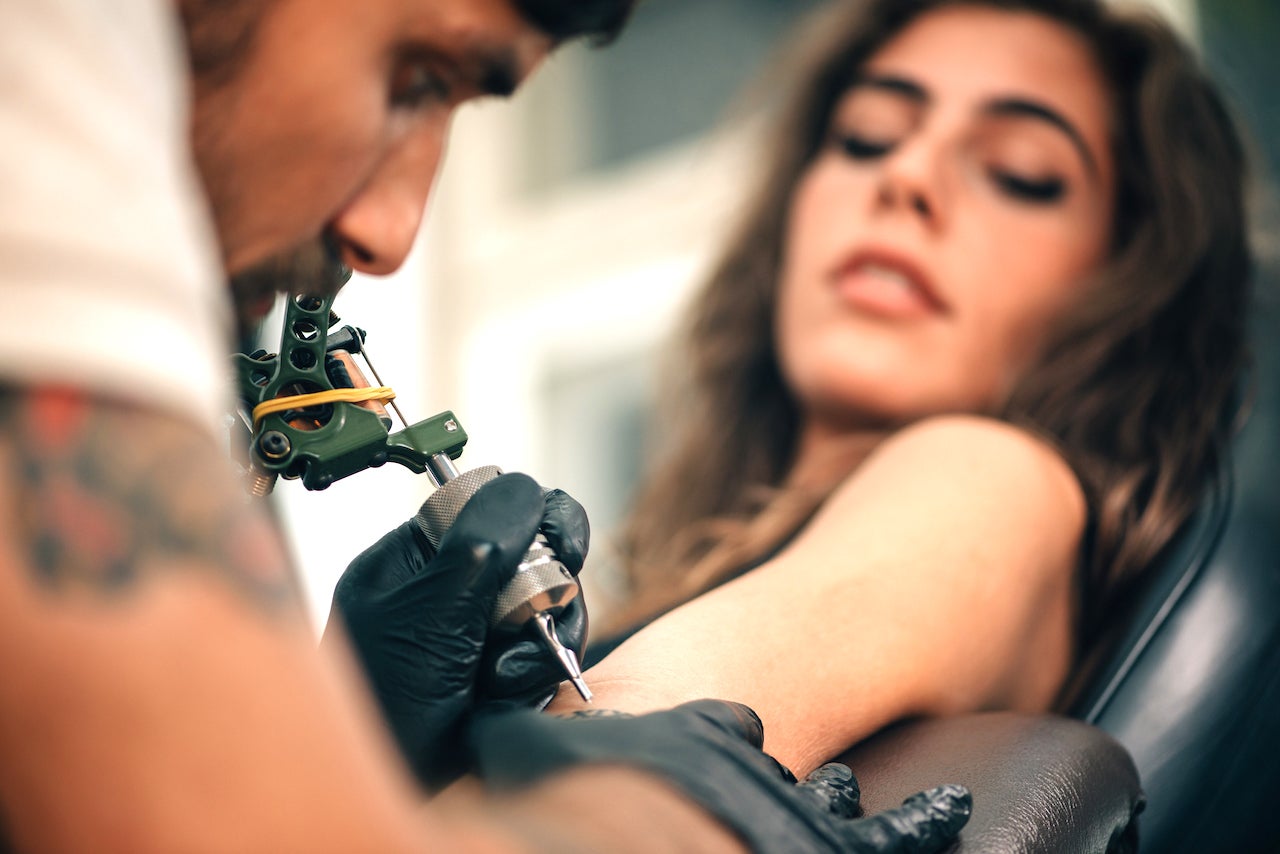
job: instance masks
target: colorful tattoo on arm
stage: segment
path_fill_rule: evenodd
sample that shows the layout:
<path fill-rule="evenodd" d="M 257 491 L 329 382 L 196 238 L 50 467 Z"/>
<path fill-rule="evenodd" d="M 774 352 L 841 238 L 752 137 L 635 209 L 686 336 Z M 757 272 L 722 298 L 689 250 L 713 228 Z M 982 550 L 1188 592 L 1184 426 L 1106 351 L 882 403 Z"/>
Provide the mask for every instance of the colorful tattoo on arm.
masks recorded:
<path fill-rule="evenodd" d="M 270 613 L 295 612 L 299 601 L 296 585 L 277 532 L 260 507 L 252 505 L 237 487 L 229 465 L 212 439 L 181 420 L 121 404 L 107 403 L 70 389 L 44 388 L 24 390 L 0 387 L 0 474 L 14 499 L 15 517 L 0 523 L 11 531 L 11 545 L 29 566 L 40 584 L 50 593 L 124 597 L 155 574 L 186 569 L 216 572 L 248 600 Z"/>

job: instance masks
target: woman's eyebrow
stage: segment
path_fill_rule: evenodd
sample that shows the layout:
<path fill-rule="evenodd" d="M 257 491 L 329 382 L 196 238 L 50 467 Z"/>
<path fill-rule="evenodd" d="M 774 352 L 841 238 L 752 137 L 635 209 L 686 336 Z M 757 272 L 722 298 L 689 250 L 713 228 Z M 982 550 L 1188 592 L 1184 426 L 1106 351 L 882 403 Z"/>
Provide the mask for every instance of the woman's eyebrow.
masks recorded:
<path fill-rule="evenodd" d="M 904 77 L 888 74 L 860 74 L 854 79 L 849 87 L 851 91 L 861 89 L 871 89 L 889 92 L 906 98 L 921 105 L 926 105 L 931 101 L 931 97 L 925 88 L 917 82 Z"/>
<path fill-rule="evenodd" d="M 1100 176 L 1097 160 L 1077 127 L 1056 110 L 1041 102 L 1018 96 L 996 98 L 983 106 L 982 113 L 989 116 L 1002 117 L 1008 116 L 1032 118 L 1049 124 L 1065 134 L 1077 150 L 1090 173 L 1096 178 Z M 893 93 L 921 106 L 928 106 L 934 101 L 929 91 L 921 84 L 909 78 L 893 74 L 862 73 L 853 79 L 848 91 L 867 89 Z"/>
<path fill-rule="evenodd" d="M 1083 136 L 1075 126 L 1061 114 L 1052 108 L 1039 102 L 1017 97 L 1008 97 L 990 101 L 984 107 L 982 112 L 987 115 L 998 117 L 1025 117 L 1042 121 L 1058 129 L 1067 136 L 1079 153 L 1089 171 L 1095 178 L 1099 177 L 1098 164 Z"/>

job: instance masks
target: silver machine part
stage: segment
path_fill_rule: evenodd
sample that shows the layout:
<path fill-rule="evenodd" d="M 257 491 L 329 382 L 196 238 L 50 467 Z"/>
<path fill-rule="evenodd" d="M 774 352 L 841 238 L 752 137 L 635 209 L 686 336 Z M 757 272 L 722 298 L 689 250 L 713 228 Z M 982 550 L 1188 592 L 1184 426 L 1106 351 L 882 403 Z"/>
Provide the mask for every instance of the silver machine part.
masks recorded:
<path fill-rule="evenodd" d="M 557 660 L 584 700 L 591 701 L 591 693 L 582 678 L 581 668 L 573 651 L 563 646 L 556 635 L 551 611 L 562 607 L 581 594 L 578 582 L 556 557 L 545 537 L 539 533 L 518 567 L 515 576 L 500 593 L 490 618 L 491 626 L 522 627 L 532 622 L 540 638 Z M 415 518 L 416 523 L 433 547 L 437 548 L 462 509 L 482 486 L 503 473 L 497 466 L 484 466 L 458 475 L 452 467 L 441 464 L 430 468 L 433 479 L 439 476 L 439 489 L 425 501 Z"/>
<path fill-rule="evenodd" d="M 445 454 L 436 454 L 429 457 L 427 461 L 427 472 L 432 481 L 439 487 L 459 477 L 459 473 L 449 456 Z"/>

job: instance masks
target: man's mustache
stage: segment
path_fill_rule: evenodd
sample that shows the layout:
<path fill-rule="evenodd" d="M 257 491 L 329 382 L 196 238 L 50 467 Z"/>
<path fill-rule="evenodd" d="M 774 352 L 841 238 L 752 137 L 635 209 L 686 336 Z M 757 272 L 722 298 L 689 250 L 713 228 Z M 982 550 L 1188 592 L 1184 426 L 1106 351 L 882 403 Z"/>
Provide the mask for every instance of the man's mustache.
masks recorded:
<path fill-rule="evenodd" d="M 278 293 L 327 296 L 337 293 L 351 276 L 351 271 L 323 241 L 317 241 L 288 254 L 275 257 L 231 277 L 231 287 L 238 301 L 250 301 Z"/>
<path fill-rule="evenodd" d="M 277 256 L 231 277 L 230 282 L 236 310 L 237 335 L 241 341 L 253 336 L 267 309 L 277 294 L 328 296 L 336 294 L 351 276 L 352 270 L 340 261 L 336 252 L 322 239 L 287 254 Z"/>

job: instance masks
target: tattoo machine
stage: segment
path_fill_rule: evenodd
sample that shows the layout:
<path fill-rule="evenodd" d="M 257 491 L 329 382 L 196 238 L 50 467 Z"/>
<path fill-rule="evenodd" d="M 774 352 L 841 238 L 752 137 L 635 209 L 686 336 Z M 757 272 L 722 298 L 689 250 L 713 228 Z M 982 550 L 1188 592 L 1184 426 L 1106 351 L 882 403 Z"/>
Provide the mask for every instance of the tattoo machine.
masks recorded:
<path fill-rule="evenodd" d="M 469 438 L 451 411 L 410 426 L 394 402 L 395 393 L 383 384 L 365 349 L 366 332 L 351 326 L 337 327 L 341 321 L 332 311 L 333 297 L 299 296 L 289 299 L 278 355 L 261 352 L 233 356 L 242 406 L 236 430 L 243 434 L 231 444 L 246 451 L 240 462 L 246 468 L 249 492 L 262 498 L 270 493 L 279 478 L 300 480 L 308 490 L 322 490 L 341 479 L 391 461 L 428 476 L 437 487 L 414 519 L 433 547 L 437 547 L 463 507 L 481 486 L 501 474 L 501 469 L 489 465 L 460 474 L 454 463 Z M 555 632 L 555 619 L 581 592 L 580 585 L 557 558 L 543 535 L 539 533 L 513 578 L 501 592 L 490 621 L 495 630 L 518 631 L 530 626 L 585 701 L 592 699 L 575 653 L 562 644 Z M 378 385 L 372 387 L 353 357 L 361 355 Z M 387 403 L 405 426 L 393 434 Z"/>

